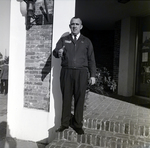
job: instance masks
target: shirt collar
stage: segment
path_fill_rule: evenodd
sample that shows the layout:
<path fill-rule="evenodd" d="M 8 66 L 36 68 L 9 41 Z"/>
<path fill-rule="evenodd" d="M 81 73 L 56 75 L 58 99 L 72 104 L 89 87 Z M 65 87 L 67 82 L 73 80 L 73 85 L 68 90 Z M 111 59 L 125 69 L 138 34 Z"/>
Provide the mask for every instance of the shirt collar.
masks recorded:
<path fill-rule="evenodd" d="M 76 36 L 77 41 L 80 36 L 80 33 L 76 35 Z M 74 35 L 72 33 L 72 37 L 74 40 Z"/>

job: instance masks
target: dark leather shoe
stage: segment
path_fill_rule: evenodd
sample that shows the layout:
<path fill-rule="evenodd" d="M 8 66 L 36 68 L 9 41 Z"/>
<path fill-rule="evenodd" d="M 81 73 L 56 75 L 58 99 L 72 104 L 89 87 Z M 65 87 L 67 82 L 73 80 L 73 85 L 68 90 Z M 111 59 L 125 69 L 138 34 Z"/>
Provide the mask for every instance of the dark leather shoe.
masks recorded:
<path fill-rule="evenodd" d="M 84 134 L 84 130 L 81 128 L 74 128 L 74 129 L 78 135 L 83 135 Z"/>
<path fill-rule="evenodd" d="M 84 134 L 84 130 L 81 128 L 77 128 L 73 125 L 69 126 L 74 129 L 78 135 L 80 135 Z"/>
<path fill-rule="evenodd" d="M 68 127 L 62 126 L 61 126 L 55 131 L 58 132 L 62 132 L 66 129 L 68 129 Z"/>

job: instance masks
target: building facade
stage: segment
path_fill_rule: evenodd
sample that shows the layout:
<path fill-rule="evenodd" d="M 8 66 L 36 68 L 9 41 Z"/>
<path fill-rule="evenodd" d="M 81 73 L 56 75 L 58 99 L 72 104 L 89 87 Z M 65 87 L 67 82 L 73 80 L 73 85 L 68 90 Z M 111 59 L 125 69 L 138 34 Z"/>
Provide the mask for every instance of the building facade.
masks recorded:
<path fill-rule="evenodd" d="M 8 105 L 8 126 L 11 136 L 18 139 L 47 142 L 51 141 L 55 136 L 55 129 L 60 125 L 61 111 L 61 94 L 59 84 L 60 61 L 50 56 L 52 51 L 55 47 L 57 40 L 65 33 L 70 32 L 69 27 L 70 19 L 75 16 L 76 0 L 48 0 L 48 12 L 53 15 L 53 23 L 49 25 L 35 25 L 27 31 L 26 28 L 26 22 L 25 17 L 20 13 L 21 1 L 11 1 L 10 24 L 10 34 L 9 55 L 10 59 L 9 70 L 9 82 Z M 149 36 L 147 24 L 150 17 L 142 18 L 145 20 L 137 19 L 137 17 L 128 16 L 130 17 L 120 19 L 120 31 L 119 46 L 117 49 L 119 53 L 117 58 L 118 62 L 118 70 L 116 67 L 118 81 L 117 94 L 124 96 L 129 96 L 138 95 L 143 97 L 143 94 L 149 93 L 149 45 Z M 43 1 L 37 0 L 36 7 L 43 6 Z M 149 95 L 144 96 L 149 98 Z M 36 9 L 37 12 L 40 11 Z M 48 63 L 48 66 L 45 64 Z M 145 23 L 141 23 L 145 21 Z"/>

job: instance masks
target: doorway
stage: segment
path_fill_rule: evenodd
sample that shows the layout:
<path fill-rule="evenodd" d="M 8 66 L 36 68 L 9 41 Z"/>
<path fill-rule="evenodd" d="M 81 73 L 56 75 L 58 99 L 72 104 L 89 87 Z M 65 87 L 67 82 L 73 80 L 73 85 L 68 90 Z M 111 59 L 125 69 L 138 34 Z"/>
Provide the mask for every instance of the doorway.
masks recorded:
<path fill-rule="evenodd" d="M 123 4 L 118 2 L 118 0 L 107 0 L 109 1 L 101 0 L 92 1 L 90 0 L 76 0 L 76 13 L 75 11 L 76 16 L 81 18 L 83 21 L 84 30 L 83 31 L 87 37 L 88 37 L 92 40 L 91 38 L 102 31 L 104 32 L 108 31 L 112 32 L 115 31 L 115 23 L 121 21 L 123 18 L 136 17 L 136 18 L 141 17 L 139 23 L 138 41 L 137 62 L 136 60 L 137 64 L 135 67 L 136 71 L 136 76 L 134 82 L 135 86 L 135 90 L 133 90 L 134 95 L 142 96 L 146 97 L 150 97 L 150 66 L 149 68 L 150 58 L 149 60 L 150 52 L 149 50 L 146 46 L 146 49 L 143 49 L 143 40 L 144 40 L 150 39 L 149 34 L 147 39 L 143 36 L 150 33 L 148 33 L 150 30 L 149 26 L 150 26 L 149 16 L 150 12 L 149 8 L 150 2 L 148 1 L 135 1 L 131 0 L 128 2 Z M 118 73 L 119 69 L 114 70 L 114 66 L 118 68 L 119 66 L 119 55 L 120 47 L 119 40 L 117 40 L 118 44 L 117 45 L 118 51 L 112 56 L 111 57 L 113 58 L 108 58 L 111 63 L 106 65 L 105 59 L 109 56 L 108 52 L 112 54 L 109 54 L 112 55 L 113 50 L 114 50 L 113 46 L 114 42 L 112 45 L 112 48 L 109 48 L 107 54 L 101 57 L 105 57 L 103 62 L 103 58 L 99 57 L 102 51 L 99 47 L 101 46 L 101 44 L 100 40 L 99 40 L 96 45 L 97 51 L 95 51 L 96 53 L 96 58 L 98 62 L 98 66 L 103 63 L 104 63 L 104 66 L 110 66 L 108 69 L 116 72 L 114 76 L 118 83 L 118 77 L 116 73 Z M 113 61 L 116 55 L 118 56 L 116 61 Z M 112 37 L 112 41 L 114 39 L 116 42 L 116 37 Z M 111 42 L 111 40 L 110 42 L 108 38 L 107 45 Z M 122 28 L 117 28 L 118 29 L 118 33 L 120 30 Z M 117 35 L 118 35 L 119 38 L 119 32 Z M 116 64 L 118 65 L 114 65 L 114 63 Z M 134 88 L 134 86 L 131 87 Z"/>
<path fill-rule="evenodd" d="M 136 83 L 136 95 L 142 96 L 145 97 L 150 98 L 150 26 L 150 15 L 145 17 L 139 18 L 138 25 L 139 23 L 138 32 L 138 43 L 137 60 L 137 66 Z"/>

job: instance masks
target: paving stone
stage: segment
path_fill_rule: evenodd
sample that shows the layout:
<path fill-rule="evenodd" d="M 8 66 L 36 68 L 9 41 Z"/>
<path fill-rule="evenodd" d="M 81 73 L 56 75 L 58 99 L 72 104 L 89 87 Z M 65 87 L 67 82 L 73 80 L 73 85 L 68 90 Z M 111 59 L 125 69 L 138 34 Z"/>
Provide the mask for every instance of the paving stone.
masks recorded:
<path fill-rule="evenodd" d="M 86 148 L 86 145 L 80 145 L 79 148 Z"/>
<path fill-rule="evenodd" d="M 64 147 L 75 148 L 79 145 L 78 144 L 74 142 L 72 142 L 68 141 L 63 144 Z"/>
<path fill-rule="evenodd" d="M 87 146 L 85 147 L 87 148 L 93 148 L 93 146 L 89 145 Z"/>

